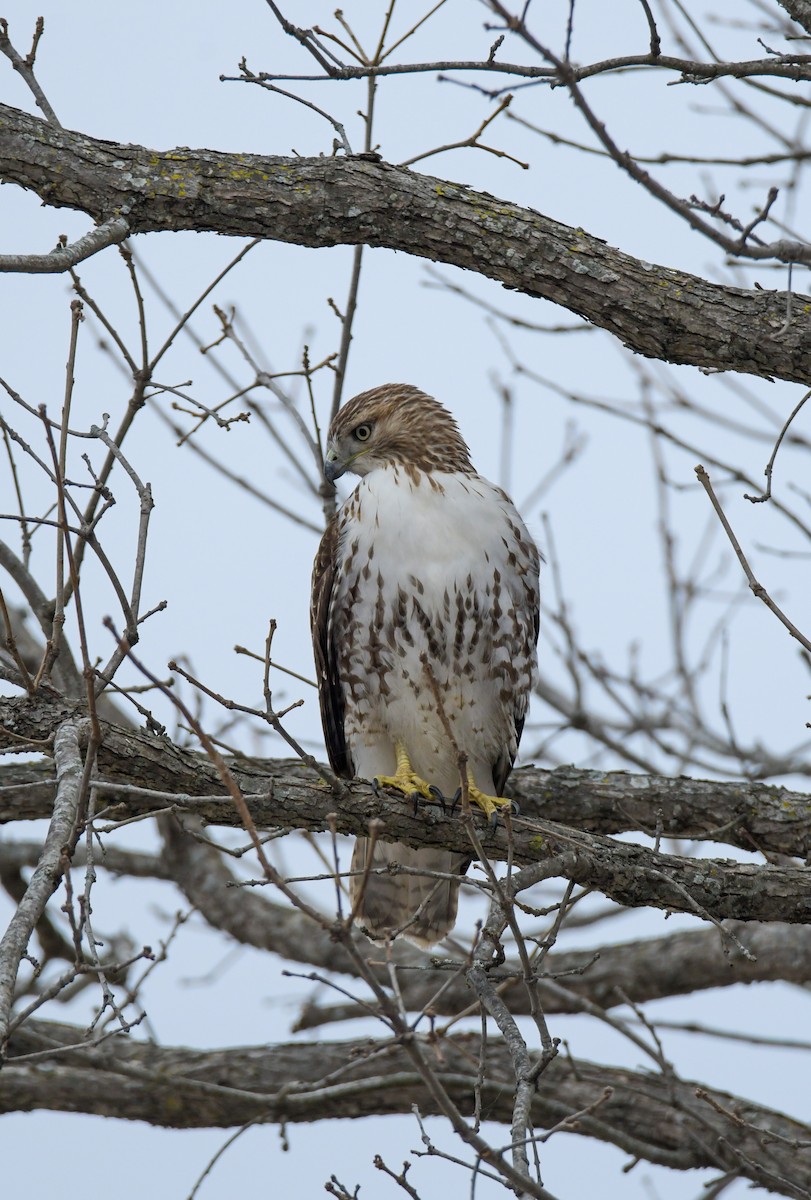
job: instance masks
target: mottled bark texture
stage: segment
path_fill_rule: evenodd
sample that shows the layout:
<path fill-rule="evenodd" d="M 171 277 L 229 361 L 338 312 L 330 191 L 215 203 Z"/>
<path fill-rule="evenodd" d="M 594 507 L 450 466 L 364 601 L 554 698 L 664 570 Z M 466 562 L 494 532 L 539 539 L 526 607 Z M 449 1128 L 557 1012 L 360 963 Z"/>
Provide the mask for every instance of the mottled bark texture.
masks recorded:
<path fill-rule="evenodd" d="M 367 1041 L 242 1047 L 203 1051 L 158 1046 L 120 1037 L 97 1046 L 59 1052 L 59 1047 L 83 1042 L 84 1030 L 66 1025 L 30 1021 L 13 1036 L 0 1094 L 0 1111 L 26 1111 L 42 1108 L 131 1119 L 174 1128 L 239 1125 L 249 1120 L 299 1122 L 409 1112 L 416 1103 L 424 1116 L 438 1111 L 406 1052 L 395 1043 L 380 1047 Z M 811 1128 L 753 1102 L 676 1077 L 612 1068 L 560 1055 L 541 1076 L 532 1106 L 533 1122 L 545 1129 L 602 1099 L 593 1113 L 578 1118 L 581 1132 L 621 1147 L 630 1154 L 679 1169 L 706 1167 L 734 1169 L 754 1182 L 789 1196 L 803 1196 L 811 1186 L 811 1157 L 796 1151 L 796 1144 L 811 1141 Z M 474 1034 L 443 1038 L 437 1045 L 417 1039 L 417 1045 L 461 1110 L 471 1114 L 481 1041 Z M 485 1048 L 482 1117 L 505 1123 L 510 1122 L 515 1082 L 509 1056 L 502 1040 L 490 1040 Z M 19 1061 L 19 1056 L 52 1051 L 43 1061 Z"/>
<path fill-rule="evenodd" d="M 780 4 L 790 16 L 802 26 L 807 32 L 811 33 L 811 2 L 808 0 L 777 0 Z"/>
<path fill-rule="evenodd" d="M 367 158 L 282 158 L 181 148 L 159 152 L 135 145 L 119 145 L 61 129 L 8 106 L 0 105 L 0 180 L 34 190 L 47 205 L 82 210 L 99 223 L 123 216 L 134 233 L 173 230 L 211 231 L 234 236 L 259 237 L 313 247 L 362 244 L 392 249 L 470 270 L 521 291 L 549 299 L 609 331 L 637 353 L 663 361 L 805 382 L 811 377 L 811 306 L 797 296 L 789 329 L 785 330 L 785 294 L 720 286 L 675 269 L 639 261 L 583 231 L 468 187 Z"/>
<path fill-rule="evenodd" d="M 756 785 L 745 800 L 746 785 L 720 785 L 679 780 L 659 781 L 651 803 L 630 820 L 632 795 L 638 807 L 647 778 L 620 773 L 611 776 L 565 769 L 563 790 L 555 789 L 556 772 L 526 770 L 517 774 L 525 809 L 508 830 L 502 823 L 494 832 L 477 816 L 479 834 L 491 859 L 503 862 L 511 855 L 517 865 L 556 860 L 557 872 L 626 906 L 648 906 L 722 919 L 805 923 L 811 919 L 811 874 L 804 867 L 765 865 L 666 854 L 577 827 L 579 814 L 562 799 L 579 789 L 570 785 L 580 774 L 579 788 L 614 779 L 614 790 L 608 789 L 622 828 L 653 830 L 661 807 L 660 827 L 665 834 L 671 833 L 660 795 L 669 795 L 677 827 L 689 814 L 693 792 L 704 788 L 717 837 L 729 838 L 728 821 L 740 822 L 743 831 L 764 795 L 771 801 L 770 823 L 779 826 L 782 811 L 790 829 L 802 824 L 797 813 L 808 813 L 809 798 Z M 461 815 L 427 804 L 416 813 L 408 800 L 377 796 L 369 784 L 354 782 L 339 797 L 300 762 L 235 760 L 234 774 L 250 799 L 251 815 L 258 826 L 320 831 L 329 828 L 331 813 L 338 833 L 364 835 L 372 818 L 382 818 L 381 839 L 416 846 L 439 846 L 464 855 L 471 852 L 470 834 Z M 197 754 L 174 745 L 166 738 L 105 724 L 98 762 L 102 780 L 173 793 L 177 806 L 213 824 L 236 825 L 240 822 L 231 799 L 210 798 L 224 791 L 213 767 Z M 48 739 L 65 720 L 83 715 L 80 706 L 61 700 L 0 699 L 1 744 L 21 746 L 21 739 Z M 49 803 L 39 782 L 0 793 L 0 821 L 48 816 Z M 118 818 L 156 808 L 155 798 L 128 793 L 118 798 L 106 792 Z M 795 842 L 785 839 L 789 853 L 805 852 L 806 833 Z M 549 820 L 550 800 L 557 790 L 559 824 Z M 520 785 L 534 774 L 540 779 L 538 788 Z M 718 788 L 715 806 L 708 800 Z M 603 821 L 611 820 L 607 804 Z M 7 782 L 0 767 L 0 784 Z"/>
<path fill-rule="evenodd" d="M 781 980 L 800 984 L 811 981 L 811 927 L 779 923 L 726 922 L 724 935 L 712 926 L 603 946 L 598 950 L 553 951 L 545 959 L 538 983 L 545 1013 L 579 1013 L 584 999 L 608 1009 L 629 1001 L 637 1003 L 740 983 Z M 220 852 L 186 834 L 172 817 L 158 819 L 163 836 L 163 853 L 152 855 L 118 850 L 109 844 L 97 866 L 112 874 L 174 882 L 207 924 L 244 944 L 320 970 L 358 976 L 357 961 L 324 929 L 294 907 L 275 903 L 262 890 L 233 887 L 236 880 Z M 401 973 L 398 986 L 407 1010 L 417 1012 L 429 1004 L 438 1015 L 453 1015 L 469 1004 L 469 992 L 462 976 L 447 979 L 441 994 L 437 995 L 437 976 L 430 957 L 401 941 L 392 946 L 392 959 L 398 966 L 414 968 Z M 369 1012 L 354 1003 L 305 1005 L 295 1026 L 297 1030 L 358 1017 Z M 37 864 L 43 848 L 38 841 L 0 843 L 0 879 Z M 504 982 L 511 1012 L 517 1015 L 530 1012 L 528 994 L 521 981 L 521 964 L 508 960 L 495 976 Z M 358 934 L 354 948 L 383 985 L 389 982 L 388 969 L 380 963 L 380 948 Z M 85 849 L 79 845 L 72 860 L 76 868 L 85 866 Z M 72 946 L 62 956 L 73 962 Z"/>

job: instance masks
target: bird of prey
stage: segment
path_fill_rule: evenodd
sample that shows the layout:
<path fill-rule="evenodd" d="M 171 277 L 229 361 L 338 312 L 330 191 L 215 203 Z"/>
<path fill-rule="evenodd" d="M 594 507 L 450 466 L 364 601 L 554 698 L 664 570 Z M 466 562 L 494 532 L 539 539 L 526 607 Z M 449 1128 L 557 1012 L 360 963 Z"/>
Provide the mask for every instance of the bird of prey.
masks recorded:
<path fill-rule="evenodd" d="M 311 619 L 322 720 L 329 759 L 337 775 L 370 779 L 410 796 L 449 798 L 459 793 L 461 753 L 466 764 L 468 798 L 490 816 L 509 802 L 501 797 L 518 748 L 537 668 L 536 648 L 539 619 L 539 553 L 509 496 L 476 473 L 454 418 L 444 406 L 412 385 L 387 384 L 355 396 L 338 412 L 328 432 L 324 475 L 332 482 L 349 470 L 361 480 L 330 522 L 320 544 L 313 571 Z M 460 878 L 469 861 L 449 851 L 376 841 L 369 865 L 370 839 L 360 837 L 353 853 L 350 894 L 359 927 L 374 940 L 402 935 L 423 948 L 435 944 L 454 928 Z"/>

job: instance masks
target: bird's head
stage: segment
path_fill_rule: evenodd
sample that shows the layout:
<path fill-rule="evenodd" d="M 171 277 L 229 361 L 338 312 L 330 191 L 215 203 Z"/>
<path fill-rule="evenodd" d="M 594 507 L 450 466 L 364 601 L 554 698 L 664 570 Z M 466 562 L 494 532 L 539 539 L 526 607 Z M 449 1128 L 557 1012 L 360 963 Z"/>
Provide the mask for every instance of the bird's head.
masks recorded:
<path fill-rule="evenodd" d="M 387 384 L 355 396 L 338 412 L 329 429 L 324 468 L 325 477 L 332 483 L 347 471 L 363 476 L 380 467 L 401 465 L 407 469 L 429 473 L 438 471 L 474 473 L 468 450 L 453 417 L 443 405 L 414 386 L 403 384 Z"/>

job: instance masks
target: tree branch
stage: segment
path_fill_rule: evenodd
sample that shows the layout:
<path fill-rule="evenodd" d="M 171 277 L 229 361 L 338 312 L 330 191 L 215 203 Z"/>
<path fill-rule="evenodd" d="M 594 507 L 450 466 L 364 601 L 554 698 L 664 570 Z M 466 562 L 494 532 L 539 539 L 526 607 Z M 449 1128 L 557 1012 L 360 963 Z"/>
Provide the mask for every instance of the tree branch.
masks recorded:
<path fill-rule="evenodd" d="M 368 1041 L 299 1043 L 202 1051 L 119 1038 L 87 1047 L 83 1028 L 30 1021 L 13 1034 L 0 1097 L 0 1111 L 31 1111 L 40 1108 L 111 1116 L 175 1128 L 230 1127 L 252 1120 L 297 1122 L 410 1112 L 415 1103 L 424 1115 L 436 1114 L 436 1105 L 401 1047 Z M 737 1168 L 744 1177 L 788 1196 L 804 1197 L 811 1186 L 811 1160 L 795 1148 L 811 1140 L 811 1127 L 744 1099 L 701 1087 L 690 1081 L 603 1066 L 561 1056 L 548 1066 L 532 1102 L 532 1121 L 546 1129 L 593 1104 L 608 1087 L 612 1092 L 595 1114 L 579 1117 L 579 1131 L 618 1146 L 635 1156 L 682 1170 L 703 1167 Z M 421 1043 L 445 1089 L 464 1112 L 472 1112 L 481 1043 L 474 1034 Z M 514 1077 L 505 1043 L 490 1038 L 484 1050 L 483 1117 L 508 1124 L 511 1118 Z M 15 1061 L 15 1056 L 48 1052 L 43 1061 Z"/>
<path fill-rule="evenodd" d="M 76 722 L 68 721 L 56 731 L 54 754 L 58 785 L 51 821 L 39 861 L 0 943 L 0 1050 L 5 1042 L 18 970 L 30 938 L 63 873 L 63 852 L 69 841 L 77 819 L 83 771 L 83 765 L 79 747 L 79 728 Z"/>
<path fill-rule="evenodd" d="M 636 1004 L 733 984 L 772 981 L 807 983 L 811 978 L 811 930 L 807 926 L 729 922 L 723 928 L 743 944 L 750 957 L 745 957 L 732 946 L 722 951 L 719 931 L 709 928 L 601 946 L 599 950 L 554 951 L 546 958 L 536 987 L 545 1014 L 583 1012 L 583 1000 L 607 1010 L 629 1001 Z M 424 968 L 398 971 L 398 988 L 409 1011 L 420 1012 L 428 1003 L 437 1016 L 454 1017 L 470 1004 L 470 993 L 462 978 L 450 979 L 439 994 L 436 971 L 428 970 Z M 297 1031 L 369 1015 L 356 1004 L 305 1004 L 295 1026 Z M 492 979 L 502 986 L 511 1013 L 515 1016 L 530 1014 L 530 1005 L 517 960 L 508 959 Z M 306 961 L 316 964 L 317 947 L 311 934 L 306 938 Z M 555 987 L 545 987 L 546 976 L 554 978 Z M 393 954 L 399 966 L 402 955 Z"/>
<path fill-rule="evenodd" d="M 790 16 L 804 28 L 807 32 L 811 33 L 811 0 L 778 0 L 778 3 L 788 12 Z"/>
<path fill-rule="evenodd" d="M 46 204 L 80 209 L 102 224 L 124 214 L 133 232 L 189 229 L 269 239 L 315 247 L 343 244 L 385 247 L 472 270 L 515 289 L 554 301 L 614 334 L 636 353 L 666 361 L 805 382 L 811 375 L 811 310 L 796 302 L 790 328 L 784 329 L 785 297 L 780 293 L 722 287 L 683 272 L 638 260 L 581 231 L 470 188 L 361 158 L 288 159 L 182 149 L 159 153 L 138 146 L 113 144 L 63 130 L 8 106 L 0 106 L 0 179 L 37 191 Z M 808 261 L 811 250 L 795 242 L 776 242 L 763 252 L 780 261 Z"/>
<path fill-rule="evenodd" d="M 807 922 L 811 913 L 811 876 L 803 868 L 764 866 L 713 859 L 692 859 L 662 853 L 566 825 L 526 816 L 512 818 L 512 839 L 503 826 L 493 831 L 482 824 L 481 836 L 490 859 L 524 864 L 559 859 L 564 876 L 583 886 L 593 887 L 619 903 L 631 907 L 646 905 L 717 919 Z M 234 777 L 247 795 L 252 818 L 257 826 L 322 831 L 333 828 L 343 834 L 366 835 L 370 820 L 383 818 L 380 837 L 414 846 L 439 846 L 469 856 L 471 845 L 465 823 L 429 804 L 415 813 L 410 801 L 378 797 L 370 784 L 356 780 L 341 797 L 327 792 L 319 778 L 300 763 L 275 763 L 271 778 L 251 760 L 234 760 Z M 240 826 L 241 822 L 230 796 L 223 796 L 215 773 L 198 755 L 175 746 L 167 739 L 106 724 L 98 759 L 102 781 L 122 786 L 122 802 L 110 796 L 117 818 L 154 810 L 158 799 L 165 809 L 168 798 L 178 812 L 187 810 L 213 824 Z M 79 705 L 24 699 L 0 700 L 3 728 L 0 743 L 18 747 L 35 738 L 46 739 L 63 720 L 83 714 Z M 6 819 L 43 816 L 37 801 L 29 805 L 25 788 L 6 812 Z M 159 797 L 147 787 L 159 780 L 168 785 Z M 193 797 L 215 793 L 197 803 Z"/>
<path fill-rule="evenodd" d="M 720 952 L 721 936 L 716 929 L 707 928 L 601 946 L 600 950 L 553 951 L 544 961 L 543 975 L 557 979 L 558 988 L 545 990 L 543 976 L 538 985 L 545 1013 L 581 1012 L 581 996 L 607 1010 L 627 1000 L 637 1003 L 733 984 L 780 980 L 799 984 L 811 981 L 811 928 L 800 925 L 729 922 L 724 928 L 747 949 L 748 957 L 731 945 Z M 337 941 L 294 908 L 274 902 L 255 890 L 233 887 L 235 879 L 218 850 L 185 834 L 173 819 L 161 819 L 165 851 L 158 857 L 106 847 L 94 866 L 117 875 L 173 881 L 208 924 L 240 942 L 322 971 L 357 975 L 356 964 Z M 449 979 L 439 995 L 433 957 L 400 940 L 391 949 L 391 958 L 398 968 L 398 987 L 407 1011 L 419 1012 L 429 1003 L 436 1015 L 453 1016 L 468 1005 L 471 996 L 463 978 Z M 359 1017 L 359 1005 L 305 1005 L 295 1025 L 298 1030 Z M 41 853 L 40 843 L 9 841 L 0 844 L 0 872 L 36 866 Z M 497 978 L 508 982 L 510 1010 L 516 1015 L 528 1012 L 527 994 L 520 984 L 520 964 L 507 960 Z M 391 982 L 388 970 L 377 965 L 381 949 L 358 934 L 355 948 L 383 984 Z M 74 868 L 84 867 L 86 859 L 81 845 L 71 859 Z"/>
<path fill-rule="evenodd" d="M 124 241 L 130 232 L 128 223 L 122 215 L 107 220 L 71 244 L 61 244 L 45 254 L 0 254 L 0 272 L 35 273 L 59 273 L 67 270 L 92 256 L 102 249 Z"/>
<path fill-rule="evenodd" d="M 523 817 L 548 819 L 595 833 L 614 834 L 633 830 L 667 837 L 709 840 L 753 851 L 807 857 L 811 854 L 811 795 L 746 780 L 720 781 L 581 769 L 567 766 L 551 770 L 529 767 L 514 770 L 507 791 L 519 802 Z M 105 779 L 124 785 L 195 797 L 222 795 L 218 775 L 203 756 L 142 730 L 127 729 L 119 723 L 107 725 L 106 739 L 99 756 Z M 244 793 L 272 793 L 278 800 L 269 808 L 262 800 L 251 803 L 256 821 L 265 827 L 280 823 L 270 816 L 308 790 L 320 793 L 320 778 L 296 759 L 229 759 L 229 765 Z M 0 761 L 0 823 L 48 818 L 53 804 L 53 772 L 49 762 L 16 763 Z M 0 697 L 0 749 L 12 749 L 20 741 L 47 741 L 61 721 L 83 712 L 80 706 L 39 694 L 34 699 Z M 193 813 L 209 822 L 233 825 L 236 819 L 222 798 L 195 802 Z M 155 808 L 155 797 L 124 794 L 113 799 L 124 816 Z M 366 795 L 369 789 L 358 786 L 358 795 Z"/>

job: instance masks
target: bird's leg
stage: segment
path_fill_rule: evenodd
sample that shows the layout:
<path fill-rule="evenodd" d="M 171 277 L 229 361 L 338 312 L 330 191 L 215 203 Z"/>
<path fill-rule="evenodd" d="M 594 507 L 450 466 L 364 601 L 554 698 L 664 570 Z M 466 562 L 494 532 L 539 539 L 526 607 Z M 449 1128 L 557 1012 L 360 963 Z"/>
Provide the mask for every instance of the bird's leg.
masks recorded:
<path fill-rule="evenodd" d="M 467 771 L 467 793 L 469 801 L 480 808 L 494 826 L 497 820 L 497 815 L 500 810 L 507 809 L 514 812 L 518 811 L 517 806 L 509 798 L 488 795 L 480 790 L 474 782 L 472 774 L 468 766 Z"/>
<path fill-rule="evenodd" d="M 434 786 L 429 784 L 413 771 L 405 744 L 399 740 L 395 741 L 396 768 L 394 776 L 378 776 L 372 781 L 376 791 L 380 787 L 390 787 L 400 791 L 404 796 L 417 798 L 421 796 L 427 799 L 442 800 L 442 793 Z"/>

